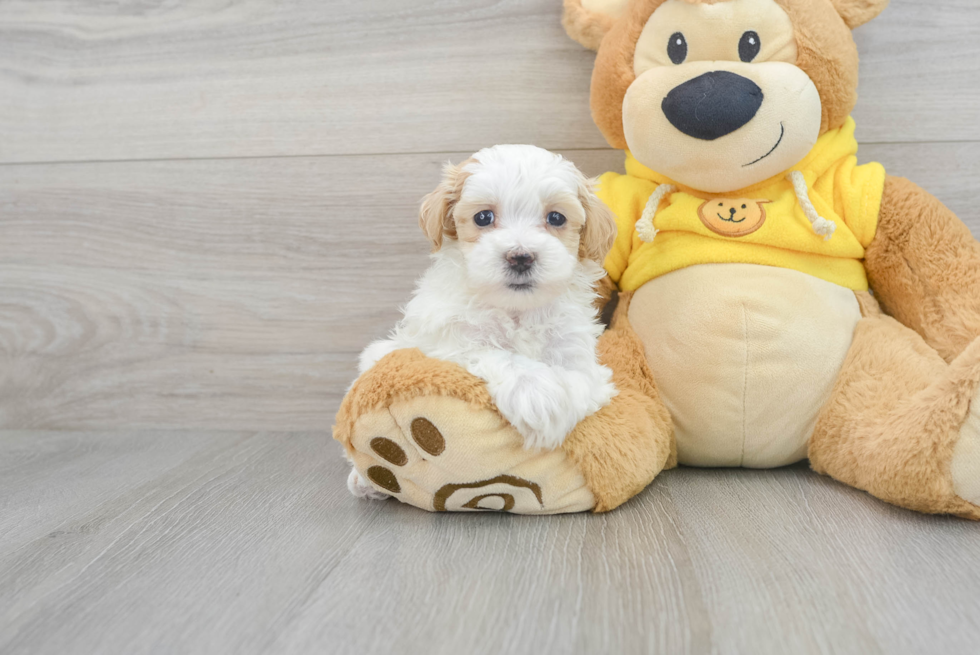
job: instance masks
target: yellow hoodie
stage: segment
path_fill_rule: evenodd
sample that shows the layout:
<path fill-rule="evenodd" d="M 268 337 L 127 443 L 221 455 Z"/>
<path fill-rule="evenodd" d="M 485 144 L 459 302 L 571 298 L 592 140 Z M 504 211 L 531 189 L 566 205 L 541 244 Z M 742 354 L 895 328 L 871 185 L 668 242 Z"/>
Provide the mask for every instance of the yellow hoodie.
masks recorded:
<path fill-rule="evenodd" d="M 865 250 L 875 235 L 886 173 L 879 163 L 857 166 L 854 119 L 849 119 L 842 128 L 822 134 L 811 152 L 798 164 L 785 173 L 745 189 L 727 194 L 704 194 L 682 186 L 643 166 L 627 151 L 626 174 L 608 173 L 600 178 L 599 195 L 616 214 L 619 234 L 605 262 L 606 269 L 622 291 L 635 290 L 653 278 L 692 265 L 710 263 L 749 263 L 794 269 L 854 290 L 867 290 L 868 284 L 863 262 Z M 651 243 L 641 240 L 636 227 L 652 194 L 662 185 L 675 185 L 651 211 L 656 232 Z M 819 235 L 803 207 L 807 196 L 819 216 L 834 224 L 831 237 Z M 795 190 L 789 174 L 799 170 L 806 185 L 803 194 Z"/>

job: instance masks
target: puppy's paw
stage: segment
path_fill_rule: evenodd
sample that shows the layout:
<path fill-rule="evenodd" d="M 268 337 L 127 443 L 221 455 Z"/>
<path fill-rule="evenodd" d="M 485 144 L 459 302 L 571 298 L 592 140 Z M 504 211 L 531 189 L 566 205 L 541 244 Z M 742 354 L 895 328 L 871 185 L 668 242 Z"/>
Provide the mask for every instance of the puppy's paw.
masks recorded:
<path fill-rule="evenodd" d="M 610 404 L 612 400 L 619 392 L 611 380 L 611 371 L 610 375 L 594 386 L 592 394 L 589 415 Z"/>
<path fill-rule="evenodd" d="M 596 364 L 594 368 L 582 374 L 573 374 L 566 376 L 565 382 L 575 408 L 581 411 L 579 421 L 608 405 L 619 392 L 611 381 L 612 375 L 611 370 L 604 366 Z"/>
<path fill-rule="evenodd" d="M 571 406 L 575 403 L 557 376 L 550 369 L 543 368 L 536 370 L 521 372 L 491 391 L 499 411 L 523 435 L 527 449 L 555 449 L 562 445 L 566 436 L 575 426 L 580 418 L 581 411 Z"/>
<path fill-rule="evenodd" d="M 371 485 L 360 476 L 356 470 L 352 468 L 348 477 L 347 484 L 349 490 L 352 495 L 357 498 L 362 498 L 370 500 L 387 500 L 390 496 L 374 489 Z"/>
<path fill-rule="evenodd" d="M 542 429 L 525 428 L 524 430 L 518 429 L 524 438 L 525 449 L 530 450 L 554 450 L 562 446 L 568 435 L 577 423 L 567 420 L 563 420 L 559 417 L 554 417 L 552 424 Z"/>

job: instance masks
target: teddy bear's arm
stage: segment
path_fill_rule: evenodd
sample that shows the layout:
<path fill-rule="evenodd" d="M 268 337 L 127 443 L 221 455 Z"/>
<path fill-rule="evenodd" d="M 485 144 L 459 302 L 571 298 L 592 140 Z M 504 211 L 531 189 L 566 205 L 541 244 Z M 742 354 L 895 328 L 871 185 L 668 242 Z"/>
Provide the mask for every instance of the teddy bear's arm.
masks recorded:
<path fill-rule="evenodd" d="M 876 235 L 867 249 L 865 262 L 871 287 L 881 305 L 889 314 L 916 331 L 947 361 L 951 361 L 980 334 L 980 245 L 963 222 L 936 198 L 908 180 L 889 176 L 886 180 Z"/>

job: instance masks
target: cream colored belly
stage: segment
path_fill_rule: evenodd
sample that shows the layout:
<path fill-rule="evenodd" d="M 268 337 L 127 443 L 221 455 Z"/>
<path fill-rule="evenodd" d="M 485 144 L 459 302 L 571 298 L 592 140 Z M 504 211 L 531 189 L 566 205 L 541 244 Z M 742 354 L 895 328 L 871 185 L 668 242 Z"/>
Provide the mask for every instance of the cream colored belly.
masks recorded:
<path fill-rule="evenodd" d="M 636 291 L 628 317 L 643 341 L 653 373 L 673 419 L 680 463 L 695 466 L 736 466 L 767 468 L 786 465 L 804 459 L 817 416 L 829 397 L 851 343 L 854 329 L 861 316 L 853 291 L 796 271 L 748 264 L 713 264 L 689 267 L 655 279 Z"/>

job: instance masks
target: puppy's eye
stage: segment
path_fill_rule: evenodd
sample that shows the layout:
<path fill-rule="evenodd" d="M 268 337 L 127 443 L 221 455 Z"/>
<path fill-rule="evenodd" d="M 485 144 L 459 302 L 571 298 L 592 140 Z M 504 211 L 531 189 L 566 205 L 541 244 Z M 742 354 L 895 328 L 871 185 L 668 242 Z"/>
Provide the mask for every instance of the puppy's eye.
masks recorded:
<path fill-rule="evenodd" d="M 554 227 L 560 227 L 566 223 L 566 217 L 558 212 L 552 212 L 548 214 L 547 219 L 548 224 Z"/>
<path fill-rule="evenodd" d="M 486 227 L 490 225 L 494 222 L 494 213 L 490 210 L 483 210 L 474 215 L 474 221 L 477 226 L 482 227 Z"/>
<path fill-rule="evenodd" d="M 677 32 L 670 37 L 667 48 L 667 52 L 669 57 L 674 64 L 678 65 L 682 63 L 686 60 L 688 52 L 688 46 L 683 33 Z"/>
<path fill-rule="evenodd" d="M 742 62 L 748 63 L 754 60 L 759 53 L 761 48 L 761 41 L 758 34 L 754 31 L 747 31 L 742 36 L 739 45 L 739 55 Z"/>

